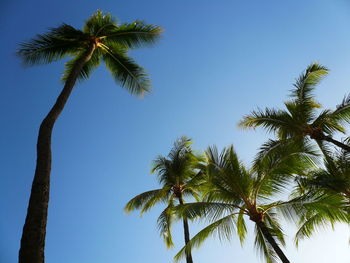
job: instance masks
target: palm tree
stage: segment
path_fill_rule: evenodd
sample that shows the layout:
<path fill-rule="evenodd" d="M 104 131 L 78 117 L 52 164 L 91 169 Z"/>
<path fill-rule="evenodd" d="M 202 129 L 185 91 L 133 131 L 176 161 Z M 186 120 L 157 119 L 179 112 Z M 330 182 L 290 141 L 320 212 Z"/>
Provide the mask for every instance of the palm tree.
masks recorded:
<path fill-rule="evenodd" d="M 51 136 L 54 124 L 62 111 L 77 80 L 87 79 L 95 68 L 103 61 L 115 80 L 128 90 L 131 94 L 140 95 L 149 90 L 150 84 L 144 69 L 135 63 L 127 54 L 127 50 L 154 43 L 158 39 L 162 28 L 152 25 L 147 25 L 139 21 L 131 23 L 120 24 L 109 14 L 104 14 L 99 10 L 86 21 L 82 30 L 76 29 L 70 25 L 64 24 L 56 28 L 51 28 L 46 34 L 38 35 L 30 41 L 23 43 L 17 53 L 26 65 L 30 65 L 50 63 L 65 57 L 73 57 L 66 64 L 63 76 L 64 86 L 54 105 L 42 122 L 40 126 L 37 144 L 37 155 L 36 168 L 28 207 L 26 220 L 24 225 L 19 254 L 19 262 L 32 263 L 44 263 L 44 249 L 49 196 L 51 161 Z"/>
<path fill-rule="evenodd" d="M 176 217 L 174 213 L 173 209 L 176 204 L 184 204 L 184 197 L 190 197 L 198 200 L 202 176 L 197 170 L 201 157 L 194 154 L 190 146 L 191 140 L 185 137 L 182 137 L 175 142 L 173 147 L 167 157 L 159 156 L 154 160 L 153 165 L 152 172 L 156 172 L 158 177 L 159 182 L 162 186 L 162 188 L 145 192 L 138 195 L 129 201 L 125 207 L 125 212 L 130 212 L 136 209 L 141 209 L 141 214 L 147 211 L 158 203 L 163 202 L 169 204 L 160 215 L 157 221 L 159 229 L 168 248 L 173 246 L 171 231 L 171 227 L 172 223 Z M 189 244 L 190 236 L 187 217 L 182 218 L 183 223 L 185 244 Z M 186 263 L 193 263 L 191 251 L 187 249 L 186 254 Z"/>
<path fill-rule="evenodd" d="M 287 140 L 304 140 L 315 139 L 322 149 L 324 141 L 329 142 L 349 152 L 350 152 L 350 146 L 333 138 L 335 132 L 345 133 L 344 122 L 350 122 L 350 95 L 344 98 L 341 104 L 337 106 L 335 110 L 326 109 L 317 115 L 317 110 L 322 106 L 316 102 L 313 93 L 315 87 L 328 72 L 328 69 L 321 65 L 314 63 L 307 67 L 306 71 L 298 78 L 291 93 L 292 100 L 285 102 L 286 110 L 266 108 L 265 110 L 260 110 L 254 111 L 249 115 L 247 115 L 240 121 L 239 126 L 245 128 L 251 128 L 262 127 L 270 132 L 274 132 L 282 143 Z"/>
<path fill-rule="evenodd" d="M 180 259 L 188 249 L 199 246 L 208 236 L 217 234 L 222 239 L 230 239 L 235 231 L 238 235 L 242 244 L 247 232 L 245 218 L 249 218 L 255 225 L 255 246 L 264 256 L 268 263 L 275 262 L 277 256 L 284 263 L 290 262 L 282 250 L 280 246 L 285 244 L 283 232 L 279 223 L 277 213 L 280 209 L 287 215 L 290 208 L 294 211 L 301 206 L 298 199 L 287 201 L 272 201 L 274 195 L 281 193 L 295 173 L 300 173 L 310 165 L 312 151 L 306 149 L 299 151 L 292 147 L 283 151 L 275 151 L 261 159 L 259 154 L 252 169 L 247 169 L 239 159 L 232 146 L 226 148 L 219 154 L 215 147 L 209 147 L 206 152 L 207 162 L 206 173 L 207 179 L 203 202 L 189 203 L 176 207 L 176 212 L 191 219 L 198 218 L 205 218 L 211 223 L 194 236 L 188 244 L 175 256 L 176 261 Z"/>

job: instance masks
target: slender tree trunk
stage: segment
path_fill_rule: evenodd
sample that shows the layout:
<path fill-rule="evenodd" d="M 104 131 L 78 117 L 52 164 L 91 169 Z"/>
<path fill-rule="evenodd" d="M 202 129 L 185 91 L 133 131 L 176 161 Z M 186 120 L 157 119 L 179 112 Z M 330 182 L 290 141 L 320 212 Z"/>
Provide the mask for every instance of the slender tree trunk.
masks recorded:
<path fill-rule="evenodd" d="M 22 234 L 21 245 L 19 252 L 19 263 L 44 263 L 44 253 L 46 229 L 47 218 L 49 197 L 51 165 L 51 138 L 53 126 L 63 109 L 73 88 L 79 74 L 86 62 L 90 60 L 96 46 L 93 42 L 84 56 L 77 63 L 71 74 L 68 78 L 61 93 L 57 98 L 56 102 L 42 122 L 39 131 L 37 145 L 37 156 L 35 173 L 32 185 L 27 214 Z"/>
<path fill-rule="evenodd" d="M 187 245 L 189 243 L 190 239 L 189 227 L 187 218 L 185 217 L 183 217 L 184 234 L 185 244 Z M 193 263 L 192 255 L 190 249 L 188 252 L 186 249 L 186 263 Z M 181 196 L 179 198 L 179 202 L 182 206 L 184 203 Z"/>
<path fill-rule="evenodd" d="M 337 146 L 347 151 L 348 152 L 350 152 L 350 146 L 336 140 L 329 136 L 325 136 L 324 139 L 325 140 L 332 143 Z"/>
<path fill-rule="evenodd" d="M 265 222 L 259 221 L 261 222 L 256 222 L 257 225 L 261 230 L 264 236 L 273 248 L 276 253 L 283 263 L 290 263 L 290 262 L 278 245 L 273 237 L 264 223 Z"/>

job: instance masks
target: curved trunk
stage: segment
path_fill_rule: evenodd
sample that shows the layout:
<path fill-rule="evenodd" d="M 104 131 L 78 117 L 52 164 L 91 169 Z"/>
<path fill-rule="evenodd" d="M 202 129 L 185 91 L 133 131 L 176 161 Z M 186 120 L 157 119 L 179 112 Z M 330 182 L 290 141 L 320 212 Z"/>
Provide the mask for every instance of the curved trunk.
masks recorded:
<path fill-rule="evenodd" d="M 190 236 L 189 231 L 188 221 L 186 217 L 183 218 L 184 234 L 185 242 L 186 246 L 188 244 L 190 240 Z M 186 263 L 193 263 L 192 254 L 191 256 L 191 251 L 186 251 Z M 182 206 L 184 203 L 181 196 L 179 198 L 179 202 Z"/>
<path fill-rule="evenodd" d="M 73 88 L 79 74 L 86 62 L 90 60 L 96 46 L 95 44 L 91 44 L 85 55 L 77 63 L 71 74 L 68 78 L 61 93 L 58 97 L 54 105 L 42 122 L 40 126 L 37 143 L 37 156 L 35 173 L 32 185 L 27 214 L 22 234 L 20 250 L 19 251 L 19 263 L 44 263 L 44 253 L 47 217 L 49 197 L 51 164 L 51 138 L 53 126 L 63 109 Z"/>
<path fill-rule="evenodd" d="M 324 139 L 325 140 L 332 143 L 337 146 L 347 151 L 348 152 L 350 152 L 350 146 L 341 142 L 338 141 L 329 136 L 325 136 Z"/>
<path fill-rule="evenodd" d="M 264 236 L 273 248 L 276 253 L 283 263 L 290 263 L 290 262 L 285 255 L 278 245 L 273 237 L 264 223 L 265 222 L 259 221 L 255 223 L 257 224 L 257 225 L 261 230 Z"/>

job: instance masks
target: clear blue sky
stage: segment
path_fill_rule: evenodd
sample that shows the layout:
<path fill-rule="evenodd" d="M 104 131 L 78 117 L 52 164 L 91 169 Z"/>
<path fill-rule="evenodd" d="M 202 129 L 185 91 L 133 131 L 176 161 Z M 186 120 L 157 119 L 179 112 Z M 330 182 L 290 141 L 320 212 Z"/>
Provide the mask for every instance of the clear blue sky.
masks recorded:
<path fill-rule="evenodd" d="M 76 87 L 63 113 L 56 124 L 53 137 L 53 161 L 45 259 L 50 263 L 172 262 L 172 258 L 183 242 L 181 224 L 174 227 L 175 240 L 178 245 L 174 250 L 166 250 L 156 228 L 156 219 L 162 207 L 156 208 L 141 218 L 135 213 L 128 216 L 124 214 L 123 207 L 129 199 L 139 193 L 157 187 L 155 177 L 149 174 L 151 160 L 158 154 L 166 154 L 177 137 L 186 135 L 194 139 L 194 148 L 203 149 L 214 143 L 220 147 L 233 143 L 242 159 L 249 164 L 260 144 L 268 137 L 262 131 L 246 132 L 237 129 L 236 125 L 241 116 L 260 106 L 281 106 L 296 77 L 313 61 L 318 61 L 331 69 L 330 74 L 317 89 L 317 97 L 325 106 L 334 107 L 350 89 L 350 2 L 346 0 L 296 0 L 212 1 L 206 0 L 150 1 L 91 1 L 73 0 L 49 1 L 3 0 L 0 4 L 1 95 L 0 112 L 1 131 L 0 142 L 0 262 L 9 263 L 17 262 L 19 243 L 35 166 L 35 147 L 38 127 L 62 87 L 59 79 L 63 69 L 63 61 L 46 66 L 23 68 L 14 54 L 19 43 L 63 22 L 79 28 L 88 17 L 99 8 L 113 14 L 123 22 L 139 19 L 162 26 L 165 30 L 163 38 L 155 47 L 134 51 L 130 54 L 147 69 L 153 82 L 153 93 L 142 99 L 135 98 L 115 84 L 102 66 L 89 79 Z M 290 238 L 286 252 L 292 262 L 350 262 L 349 231 L 347 226 L 337 226 L 334 232 L 327 230 L 300 244 L 299 250 L 294 249 Z M 239 245 L 237 238 L 233 236 L 231 244 L 210 239 L 201 249 L 194 251 L 194 260 L 198 263 L 261 262 L 253 249 L 253 241 L 249 236 L 243 249 Z M 286 225 L 287 232 L 291 238 L 295 229 Z M 200 227 L 192 223 L 190 232 L 195 233 Z"/>

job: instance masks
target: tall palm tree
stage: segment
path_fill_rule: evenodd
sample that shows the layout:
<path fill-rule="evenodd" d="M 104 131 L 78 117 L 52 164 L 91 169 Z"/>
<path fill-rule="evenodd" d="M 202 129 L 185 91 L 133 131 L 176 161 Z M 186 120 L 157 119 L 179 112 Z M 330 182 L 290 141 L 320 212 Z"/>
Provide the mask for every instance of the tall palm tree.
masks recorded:
<path fill-rule="evenodd" d="M 247 230 L 245 218 L 249 218 L 255 225 L 255 246 L 264 256 L 268 263 L 275 262 L 277 256 L 284 263 L 290 262 L 280 247 L 285 243 L 283 234 L 277 214 L 278 210 L 283 208 L 285 215 L 290 207 L 296 210 L 297 204 L 301 202 L 297 199 L 289 201 L 272 201 L 275 195 L 281 193 L 288 184 L 294 173 L 300 173 L 309 166 L 311 159 L 307 156 L 314 153 L 310 150 L 297 151 L 291 148 L 280 152 L 275 151 L 262 159 L 257 158 L 252 169 L 247 169 L 239 159 L 232 146 L 226 148 L 219 154 L 215 147 L 209 147 L 206 152 L 207 162 L 206 174 L 207 182 L 204 192 L 204 202 L 190 203 L 176 207 L 176 212 L 191 219 L 199 217 L 207 219 L 210 224 L 194 236 L 189 243 L 175 256 L 176 260 L 180 259 L 188 249 L 199 246 L 208 236 L 217 234 L 222 239 L 230 239 L 234 232 L 238 234 L 241 244 L 244 240 Z"/>
<path fill-rule="evenodd" d="M 46 34 L 38 35 L 30 41 L 23 43 L 17 53 L 26 65 L 30 65 L 50 63 L 65 57 L 73 58 L 66 63 L 63 76 L 64 86 L 54 105 L 42 122 L 40 126 L 37 144 L 37 155 L 36 168 L 28 207 L 26 220 L 24 225 L 19 254 L 19 262 L 30 263 L 44 263 L 44 251 L 50 182 L 51 158 L 51 136 L 54 124 L 62 111 L 77 80 L 87 79 L 95 68 L 103 61 L 115 80 L 133 94 L 140 95 L 149 90 L 150 84 L 144 69 L 135 63 L 127 54 L 127 50 L 153 43 L 158 39 L 162 28 L 152 25 L 148 25 L 138 21 L 130 23 L 120 24 L 109 14 L 104 14 L 99 10 L 86 21 L 82 30 L 76 29 L 70 25 L 64 24 L 56 28 L 51 28 Z"/>
<path fill-rule="evenodd" d="M 190 197 L 198 200 L 199 196 L 199 190 L 202 179 L 201 173 L 197 171 L 198 165 L 201 159 L 200 156 L 196 156 L 190 147 L 191 141 L 187 137 L 182 137 L 175 142 L 173 147 L 167 157 L 159 156 L 154 160 L 153 165 L 152 172 L 156 172 L 158 177 L 159 182 L 162 186 L 162 188 L 145 192 L 138 195 L 129 201 L 125 207 L 125 212 L 130 212 L 136 209 L 141 209 L 142 214 L 158 203 L 163 202 L 169 204 L 160 215 L 157 221 L 159 229 L 168 248 L 173 246 L 171 231 L 172 223 L 176 217 L 174 213 L 173 209 L 176 204 L 185 204 L 184 197 Z M 187 217 L 182 217 L 184 232 L 185 245 L 189 243 L 190 237 L 188 222 Z M 186 254 L 186 263 L 193 263 L 191 251 L 187 249 Z"/>
<path fill-rule="evenodd" d="M 245 128 L 251 128 L 262 127 L 270 132 L 274 132 L 281 143 L 287 140 L 304 140 L 315 139 L 322 149 L 324 141 L 329 142 L 349 152 L 350 152 L 350 146 L 333 138 L 335 132 L 345 133 L 344 123 L 350 122 L 350 95 L 344 98 L 341 104 L 337 105 L 336 110 L 325 109 L 318 115 L 317 110 L 322 106 L 315 101 L 313 93 L 315 87 L 328 72 L 328 69 L 321 65 L 314 63 L 307 67 L 306 71 L 298 78 L 291 93 L 292 100 L 285 102 L 286 110 L 266 108 L 265 110 L 260 110 L 254 111 L 249 115 L 247 115 L 240 121 L 239 126 Z"/>

